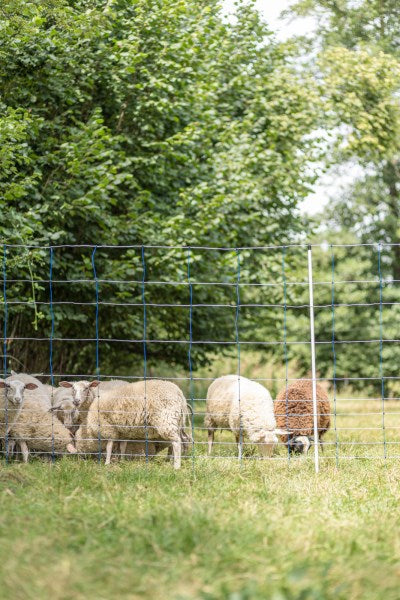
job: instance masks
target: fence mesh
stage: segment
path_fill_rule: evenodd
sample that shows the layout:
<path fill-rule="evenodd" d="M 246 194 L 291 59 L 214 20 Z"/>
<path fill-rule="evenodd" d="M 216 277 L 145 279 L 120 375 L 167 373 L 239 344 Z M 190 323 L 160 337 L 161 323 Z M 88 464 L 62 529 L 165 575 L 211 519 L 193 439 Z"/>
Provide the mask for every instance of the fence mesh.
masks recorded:
<path fill-rule="evenodd" d="M 0 410 L 1 453 L 6 461 L 38 455 L 56 459 L 58 455 L 74 453 L 75 445 L 81 455 L 114 460 L 141 458 L 148 462 L 174 456 L 181 450 L 193 464 L 206 459 L 274 460 L 297 461 L 296 450 L 303 450 L 307 460 L 339 462 L 350 459 L 399 459 L 399 318 L 400 294 L 392 244 L 371 244 L 324 244 L 229 248 L 143 245 L 123 246 L 70 245 L 37 246 L 3 245 L 2 277 L 3 333 L 3 382 Z M 168 399 L 155 409 L 159 416 L 153 418 L 154 383 L 161 379 L 177 385 L 187 399 L 179 417 L 170 391 L 161 393 Z M 218 377 L 232 375 L 217 395 L 221 412 L 216 413 L 209 388 Z M 157 428 L 161 417 L 168 420 L 168 409 L 179 432 L 179 440 Z M 45 387 L 17 390 L 15 380 L 27 384 L 21 373 L 33 374 Z M 286 414 L 276 416 L 281 432 L 275 429 L 276 397 L 285 398 Z M 124 383 L 137 383 L 136 395 L 122 403 Z M 291 389 L 308 381 L 308 389 L 294 401 Z M 320 397 L 328 396 L 329 410 L 321 409 Z M 302 425 L 288 426 L 291 417 Z M 323 418 L 330 417 L 326 434 Z M 262 387 L 249 387 L 247 379 Z M 92 440 L 82 447 L 76 441 Z M 212 454 L 207 453 L 213 437 Z M 319 433 L 322 444 L 315 443 Z M 213 411 L 213 419 L 204 418 Z M 313 354 L 316 371 L 313 377 Z"/>

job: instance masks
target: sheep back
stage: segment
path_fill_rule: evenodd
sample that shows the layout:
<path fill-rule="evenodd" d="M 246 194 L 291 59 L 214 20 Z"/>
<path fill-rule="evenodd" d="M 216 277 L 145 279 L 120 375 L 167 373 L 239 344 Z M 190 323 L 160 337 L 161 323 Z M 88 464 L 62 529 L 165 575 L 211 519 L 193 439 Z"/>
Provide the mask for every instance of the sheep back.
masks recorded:
<path fill-rule="evenodd" d="M 260 384 L 249 379 L 235 375 L 228 375 L 215 380 L 209 388 L 207 396 L 207 411 L 205 419 L 206 426 L 217 428 L 229 427 L 233 431 L 237 433 L 241 427 L 250 441 L 259 442 L 264 432 L 273 430 L 276 426 L 272 397 L 266 388 Z"/>
<path fill-rule="evenodd" d="M 314 432 L 313 421 L 312 382 L 305 379 L 300 379 L 288 386 L 281 389 L 274 403 L 274 408 L 277 426 L 282 429 L 288 429 L 291 433 L 291 437 L 302 435 L 307 436 L 312 436 Z M 328 396 L 325 390 L 317 382 L 316 386 L 318 415 L 317 416 L 319 439 L 323 436 L 330 427 L 330 405 Z M 282 441 L 287 443 L 289 436 L 280 436 Z"/>
<path fill-rule="evenodd" d="M 115 380 L 111 379 L 113 380 L 102 381 L 100 382 L 98 387 L 100 391 L 104 391 L 111 390 L 117 387 L 124 386 L 122 385 L 127 385 L 128 382 L 123 380 L 119 380 L 117 379 Z M 95 393 L 96 387 L 94 390 L 94 395 Z"/>
<path fill-rule="evenodd" d="M 179 387 L 169 381 L 157 380 L 148 380 L 127 384 L 102 393 L 92 402 L 87 417 L 87 421 L 78 430 L 76 436 L 78 450 L 82 452 L 93 452 L 97 450 L 99 445 L 98 436 L 103 440 L 113 439 L 124 440 L 158 440 L 175 441 L 180 439 L 180 430 L 184 428 L 187 411 L 186 399 Z"/>
<path fill-rule="evenodd" d="M 206 405 L 205 426 L 210 429 L 225 429 L 229 428 L 229 418 L 233 396 L 234 381 L 238 382 L 238 376 L 232 375 L 227 375 L 214 380 L 209 387 L 207 393 Z"/>
<path fill-rule="evenodd" d="M 18 417 L 10 429 L 10 434 L 17 440 L 24 440 L 27 444 L 29 449 L 34 451 L 50 453 L 54 450 L 55 453 L 62 453 L 67 452 L 67 445 L 72 442 L 72 436 L 66 427 L 53 415 L 45 410 L 32 399 L 26 399 Z"/>

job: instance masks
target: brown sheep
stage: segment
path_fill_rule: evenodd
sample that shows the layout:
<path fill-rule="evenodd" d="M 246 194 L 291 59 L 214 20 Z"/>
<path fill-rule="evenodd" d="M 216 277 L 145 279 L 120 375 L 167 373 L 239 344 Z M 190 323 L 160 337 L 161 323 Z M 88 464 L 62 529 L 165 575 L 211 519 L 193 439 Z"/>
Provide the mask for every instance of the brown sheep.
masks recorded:
<path fill-rule="evenodd" d="M 288 445 L 289 453 L 307 453 L 313 440 L 314 433 L 313 420 L 312 381 L 304 379 L 300 379 L 288 386 L 281 389 L 274 403 L 274 410 L 277 423 L 277 427 L 291 431 L 289 435 L 281 435 L 281 441 Z M 318 438 L 322 448 L 322 437 L 328 430 L 330 426 L 330 405 L 327 393 L 322 386 L 316 383 L 317 407 Z"/>

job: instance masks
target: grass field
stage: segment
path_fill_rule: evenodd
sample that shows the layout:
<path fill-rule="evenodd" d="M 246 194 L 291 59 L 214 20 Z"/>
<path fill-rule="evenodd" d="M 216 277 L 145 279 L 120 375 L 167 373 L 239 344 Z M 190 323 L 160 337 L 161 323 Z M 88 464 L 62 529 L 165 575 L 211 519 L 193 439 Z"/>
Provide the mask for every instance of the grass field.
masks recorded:
<path fill-rule="evenodd" d="M 77 600 L 123 598 L 230 600 L 270 599 L 274 600 L 377 599 L 398 600 L 400 569 L 400 460 L 393 457 L 399 453 L 398 406 L 396 402 L 385 403 L 389 460 L 383 462 L 380 401 L 338 401 L 337 434 L 333 429 L 328 435 L 320 475 L 314 475 L 312 457 L 286 460 L 285 448 L 278 449 L 275 460 L 260 461 L 245 459 L 239 466 L 233 446 L 220 446 L 227 458 L 207 460 L 201 457 L 205 446 L 196 446 L 197 460 L 187 459 L 180 472 L 173 472 L 170 464 L 161 458 L 147 464 L 142 461 L 115 462 L 108 468 L 91 461 L 64 458 L 53 465 L 37 459 L 26 465 L 16 463 L 0 466 L 0 598 L 20 600 Z M 232 440 L 227 431 L 216 439 Z M 195 433 L 198 441 L 205 439 L 205 432 Z M 355 455 L 360 458 L 349 460 L 342 457 Z"/>

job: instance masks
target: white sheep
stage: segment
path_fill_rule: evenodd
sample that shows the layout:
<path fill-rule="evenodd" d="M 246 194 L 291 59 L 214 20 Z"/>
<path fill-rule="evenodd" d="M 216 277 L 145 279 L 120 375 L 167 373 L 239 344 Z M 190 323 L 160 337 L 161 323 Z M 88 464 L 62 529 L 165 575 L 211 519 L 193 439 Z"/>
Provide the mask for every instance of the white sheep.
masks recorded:
<path fill-rule="evenodd" d="M 25 395 L 27 391 L 36 389 L 37 385 L 30 382 L 26 383 L 14 378 L 9 377 L 4 380 L 0 380 L 0 437 L 4 438 L 12 425 L 17 418 L 22 409 L 23 404 L 25 400 Z"/>
<path fill-rule="evenodd" d="M 43 452 L 47 454 L 61 454 L 67 452 L 75 454 L 76 450 L 72 442 L 72 435 L 64 425 L 53 415 L 33 399 L 25 399 L 22 409 L 17 418 L 10 427 L 10 435 L 15 442 L 20 446 L 24 462 L 28 462 L 29 451 Z"/>
<path fill-rule="evenodd" d="M 271 456 L 274 447 L 278 442 L 277 434 L 281 431 L 276 429 L 276 423 L 271 395 L 265 387 L 258 383 L 237 375 L 227 375 L 217 379 L 208 387 L 206 407 L 205 425 L 208 430 L 208 453 L 211 454 L 215 429 L 229 429 L 234 433 L 240 458 L 242 454 L 242 446 L 243 438 L 248 438 L 251 443 L 257 444 L 261 454 L 265 456 Z"/>
<path fill-rule="evenodd" d="M 37 386 L 33 389 L 25 392 L 25 399 L 31 399 L 41 405 L 43 409 L 50 410 L 52 405 L 51 401 L 52 397 L 52 390 L 51 386 L 43 384 L 41 381 L 34 376 L 26 373 L 16 373 L 15 371 L 11 371 L 11 376 L 7 379 L 11 381 L 16 380 L 21 381 L 25 383 L 31 383 Z"/>
<path fill-rule="evenodd" d="M 109 390 L 126 384 L 124 380 L 96 381 L 81 380 L 72 383 L 68 381 L 61 381 L 59 386 L 71 390 L 73 397 L 73 401 L 79 412 L 77 423 L 79 425 L 86 421 L 87 416 L 90 406 L 95 398 L 100 392 Z"/>
<path fill-rule="evenodd" d="M 25 395 L 28 390 L 35 390 L 36 384 L 28 381 L 28 383 L 9 377 L 4 380 L 0 380 L 0 447 L 5 447 L 7 454 L 12 455 L 16 443 L 9 437 L 10 428 L 17 419 L 22 409 L 23 404 L 25 400 Z"/>
<path fill-rule="evenodd" d="M 71 388 L 60 387 L 55 389 L 54 396 L 54 400 L 52 408 L 50 410 L 55 413 L 56 417 L 74 434 L 79 427 L 78 421 L 79 411 L 74 401 Z"/>
<path fill-rule="evenodd" d="M 76 434 L 77 450 L 84 453 L 95 452 L 106 442 L 106 464 L 110 463 L 113 446 L 114 442 L 123 440 L 122 449 L 124 449 L 124 442 L 128 440 L 148 440 L 160 442 L 164 441 L 171 444 L 175 469 L 180 468 L 182 444 L 186 443 L 187 434 L 182 435 L 188 413 L 186 400 L 180 388 L 169 381 L 157 380 L 149 380 L 127 384 L 105 392 L 95 399 L 90 407 L 86 423 L 80 427 Z"/>
<path fill-rule="evenodd" d="M 50 399 L 51 405 L 53 405 L 55 394 L 57 389 L 56 387 L 49 384 L 42 384 L 47 394 Z"/>

